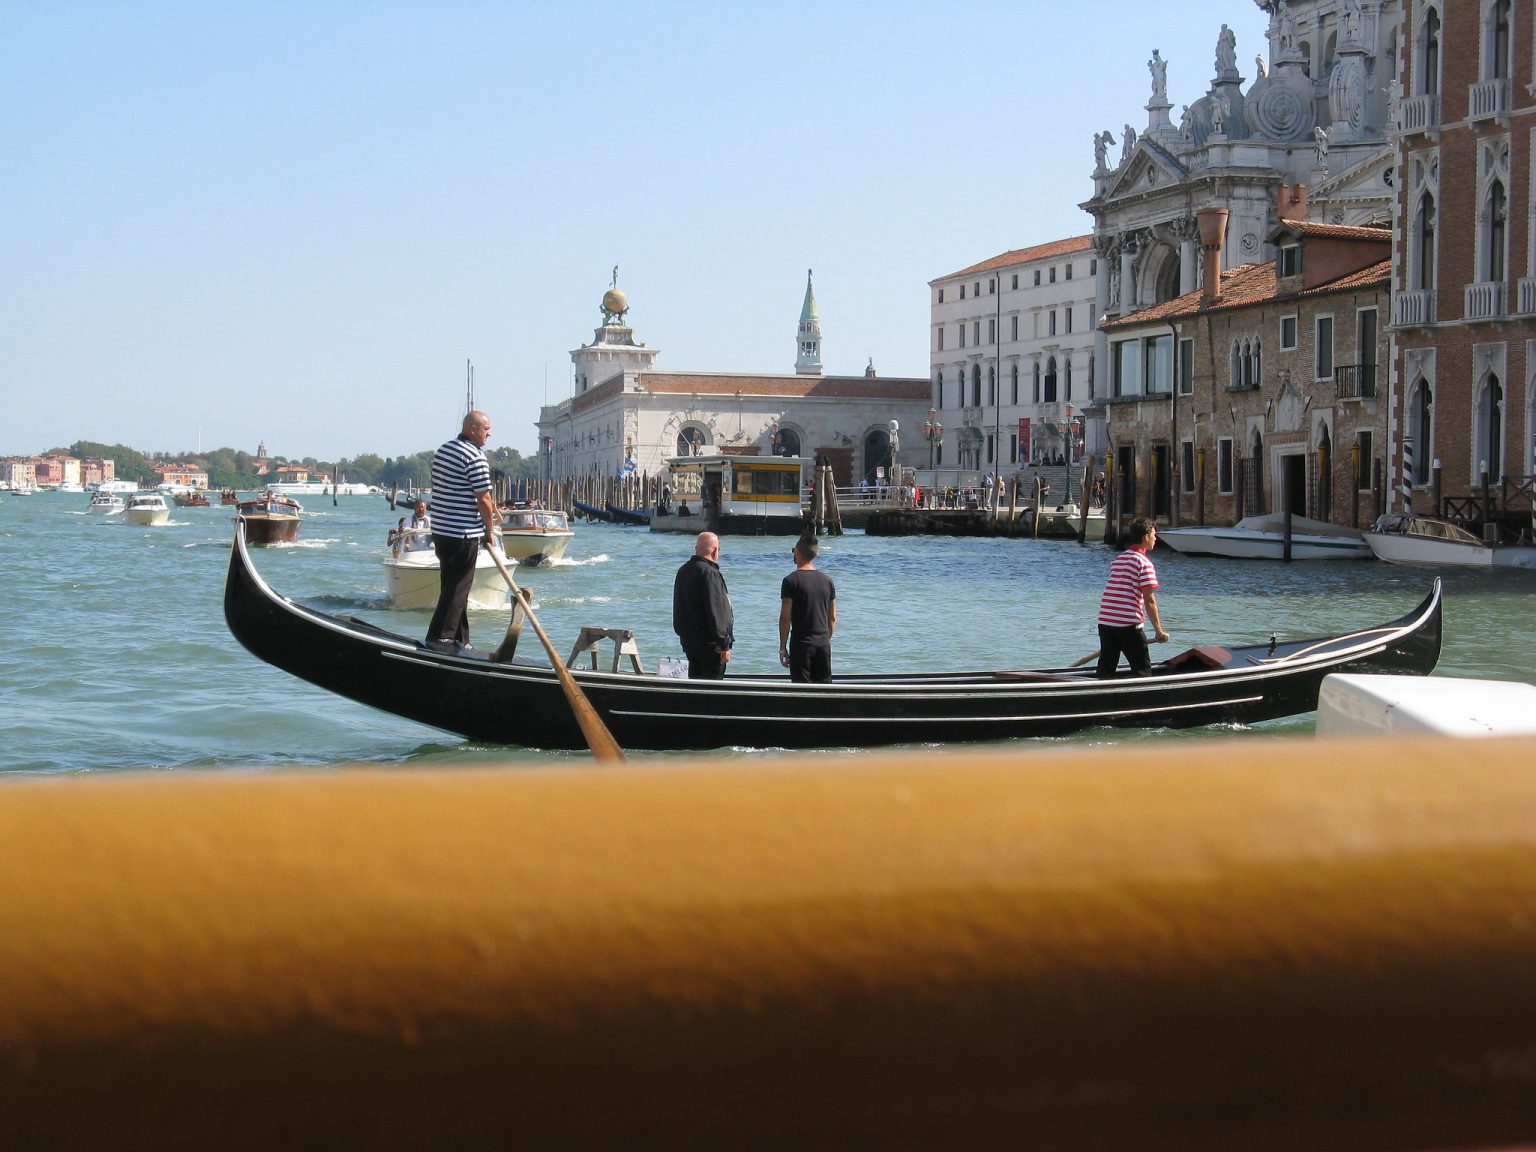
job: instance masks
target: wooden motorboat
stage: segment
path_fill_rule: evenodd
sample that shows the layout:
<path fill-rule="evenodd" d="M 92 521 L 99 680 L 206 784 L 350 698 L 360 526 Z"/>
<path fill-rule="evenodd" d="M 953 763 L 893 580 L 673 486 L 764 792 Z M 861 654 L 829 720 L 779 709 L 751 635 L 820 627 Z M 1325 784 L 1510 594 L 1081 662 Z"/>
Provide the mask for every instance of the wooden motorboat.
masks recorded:
<path fill-rule="evenodd" d="M 1394 563 L 1493 568 L 1536 569 L 1536 546 L 1485 542 L 1463 526 L 1442 518 L 1401 513 L 1391 513 L 1379 517 L 1365 537 L 1368 546 L 1377 558 Z"/>
<path fill-rule="evenodd" d="M 238 506 L 240 499 L 235 489 L 227 488 L 220 491 L 220 503 L 224 506 Z"/>
<path fill-rule="evenodd" d="M 1159 528 L 1158 539 L 1175 550 L 1186 554 L 1255 559 L 1283 559 L 1285 546 L 1284 514 L 1267 514 L 1243 518 L 1231 527 Z M 1291 519 L 1290 558 L 1294 560 L 1371 559 L 1372 552 L 1361 531 L 1293 515 Z"/>
<path fill-rule="evenodd" d="M 500 538 L 505 555 L 523 564 L 536 564 L 547 563 L 563 556 L 574 535 L 564 511 L 519 507 L 501 509 L 501 531 Z"/>
<path fill-rule="evenodd" d="M 176 506 L 185 508 L 196 507 L 210 507 L 211 503 L 207 495 L 201 492 L 181 492 L 173 494 L 173 500 Z"/>
<path fill-rule="evenodd" d="M 252 545 L 268 545 L 290 543 L 296 540 L 300 529 L 302 507 L 289 497 L 269 493 L 256 499 L 239 502 L 237 506 L 237 524 L 245 525 L 245 536 Z"/>
<path fill-rule="evenodd" d="M 573 670 L 573 675 L 620 745 L 633 749 L 696 749 L 720 747 L 819 748 L 1057 736 L 1096 726 L 1150 728 L 1256 722 L 1315 710 L 1322 680 L 1333 671 L 1429 674 L 1441 650 L 1442 593 L 1439 580 L 1418 607 L 1396 620 L 1339 635 L 1230 647 L 1201 646 L 1155 664 L 1152 676 L 1097 680 L 1087 668 L 852 675 L 821 684 L 794 684 L 785 676 L 731 677 L 716 682 L 621 671 Z M 232 635 L 258 658 L 343 697 L 474 740 L 542 748 L 580 749 L 587 746 L 552 666 L 522 656 L 498 663 L 479 653 L 446 654 L 351 615 L 334 615 L 295 602 L 271 589 L 253 566 L 242 523 L 238 521 L 225 586 L 224 611 Z M 1289 621 L 1284 604 L 1258 604 L 1279 625 Z"/>
<path fill-rule="evenodd" d="M 170 516 L 170 507 L 166 502 L 164 496 L 158 492 L 139 492 L 128 497 L 123 514 L 127 522 L 139 525 L 160 525 L 168 521 Z"/>
<path fill-rule="evenodd" d="M 440 565 L 433 547 L 430 528 L 399 528 L 389 533 L 390 553 L 383 561 L 389 598 L 393 606 L 400 609 L 434 609 L 440 595 Z M 489 553 L 483 548 L 477 553 L 476 570 L 469 596 L 469 605 L 476 608 L 491 609 L 506 607 L 509 596 L 507 584 Z"/>

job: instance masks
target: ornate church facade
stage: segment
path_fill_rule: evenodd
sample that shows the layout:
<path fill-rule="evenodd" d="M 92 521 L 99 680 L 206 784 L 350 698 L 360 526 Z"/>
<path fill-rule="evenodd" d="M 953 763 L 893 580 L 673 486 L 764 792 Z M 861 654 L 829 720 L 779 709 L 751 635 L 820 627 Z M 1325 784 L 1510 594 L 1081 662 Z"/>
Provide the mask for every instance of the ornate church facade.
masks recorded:
<path fill-rule="evenodd" d="M 751 374 L 701 371 L 667 372 L 655 369 L 661 351 L 638 341 L 626 318 L 629 302 L 615 282 L 601 302 L 602 321 L 591 342 L 571 351 L 575 394 L 560 403 L 542 407 L 538 424 L 541 477 L 555 481 L 589 476 L 658 475 L 669 457 L 693 454 L 789 455 L 826 458 L 839 486 L 891 474 L 896 462 L 911 468 L 918 460 L 917 435 L 929 405 L 928 379 L 880 377 L 872 361 L 861 376 L 828 375 L 823 372 L 821 320 L 809 274 L 796 332 L 793 371 L 782 374 Z M 914 430 L 905 445 L 900 440 L 903 427 Z"/>

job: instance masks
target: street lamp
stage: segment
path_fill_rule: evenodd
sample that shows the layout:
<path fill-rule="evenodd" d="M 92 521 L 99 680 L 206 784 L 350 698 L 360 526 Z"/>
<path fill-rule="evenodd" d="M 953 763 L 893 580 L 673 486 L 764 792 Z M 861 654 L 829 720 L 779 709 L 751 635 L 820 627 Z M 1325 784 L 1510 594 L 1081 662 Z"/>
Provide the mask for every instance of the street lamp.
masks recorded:
<path fill-rule="evenodd" d="M 899 494 L 901 481 L 899 459 L 899 421 L 892 419 L 888 423 L 891 451 L 891 466 L 888 481 Z"/>
<path fill-rule="evenodd" d="M 923 433 L 930 446 L 930 472 L 936 467 L 935 462 L 936 446 L 941 443 L 943 428 L 935 409 L 930 408 L 923 426 Z"/>

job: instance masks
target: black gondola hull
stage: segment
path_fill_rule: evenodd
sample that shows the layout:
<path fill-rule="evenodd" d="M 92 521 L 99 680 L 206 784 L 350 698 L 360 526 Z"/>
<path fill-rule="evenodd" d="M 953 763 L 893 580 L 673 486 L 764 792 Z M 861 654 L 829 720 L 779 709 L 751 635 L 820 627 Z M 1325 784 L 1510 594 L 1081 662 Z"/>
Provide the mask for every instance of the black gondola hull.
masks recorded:
<path fill-rule="evenodd" d="M 721 681 L 688 681 L 652 675 L 575 671 L 577 681 L 618 742 L 629 749 L 679 750 L 723 747 L 814 748 L 960 742 L 1064 735 L 1092 727 L 1182 728 L 1222 723 L 1246 724 L 1313 711 L 1325 676 L 1334 672 L 1429 674 L 1441 647 L 1441 589 L 1439 581 L 1417 609 L 1394 622 L 1343 636 L 1224 650 L 1221 668 L 1192 661 L 1176 671 L 1165 661 L 1151 677 L 1097 680 L 1085 669 L 838 677 L 829 685 L 797 685 L 784 678 L 731 678 Z M 587 747 L 552 668 L 523 659 L 501 665 L 479 657 L 446 655 L 352 617 L 333 616 L 295 603 L 272 591 L 254 570 L 238 526 L 225 589 L 225 617 L 234 636 L 258 658 L 311 683 L 358 702 L 477 741 L 553 749 Z"/>

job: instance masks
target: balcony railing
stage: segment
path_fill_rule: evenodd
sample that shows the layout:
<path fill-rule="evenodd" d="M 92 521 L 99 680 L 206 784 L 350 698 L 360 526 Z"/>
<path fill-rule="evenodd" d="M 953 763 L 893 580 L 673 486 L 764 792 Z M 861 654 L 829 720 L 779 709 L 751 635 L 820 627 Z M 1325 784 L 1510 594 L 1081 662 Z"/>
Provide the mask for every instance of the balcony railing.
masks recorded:
<path fill-rule="evenodd" d="M 1440 123 L 1440 97 L 1438 93 L 1410 97 L 1402 102 L 1401 109 L 1403 131 L 1407 133 L 1424 132 L 1432 132 L 1438 128 Z"/>
<path fill-rule="evenodd" d="M 1471 283 L 1465 287 L 1465 317 L 1472 320 L 1497 318 L 1506 315 L 1506 285 L 1501 281 Z"/>
<path fill-rule="evenodd" d="M 1493 79 L 1469 85 L 1469 119 L 1477 120 L 1507 115 L 1509 107 L 1509 83 L 1507 79 Z"/>
<path fill-rule="evenodd" d="M 1333 368 L 1338 400 L 1353 400 L 1374 399 L 1378 394 L 1378 365 L 1371 363 L 1358 365 L 1337 365 Z"/>
<path fill-rule="evenodd" d="M 1436 292 L 1432 290 L 1412 290 L 1398 292 L 1394 298 L 1394 322 L 1398 327 L 1430 325 L 1436 322 Z"/>
<path fill-rule="evenodd" d="M 1529 315 L 1536 314 L 1536 277 L 1523 277 L 1518 280 L 1517 285 L 1518 313 L 1522 315 Z"/>

